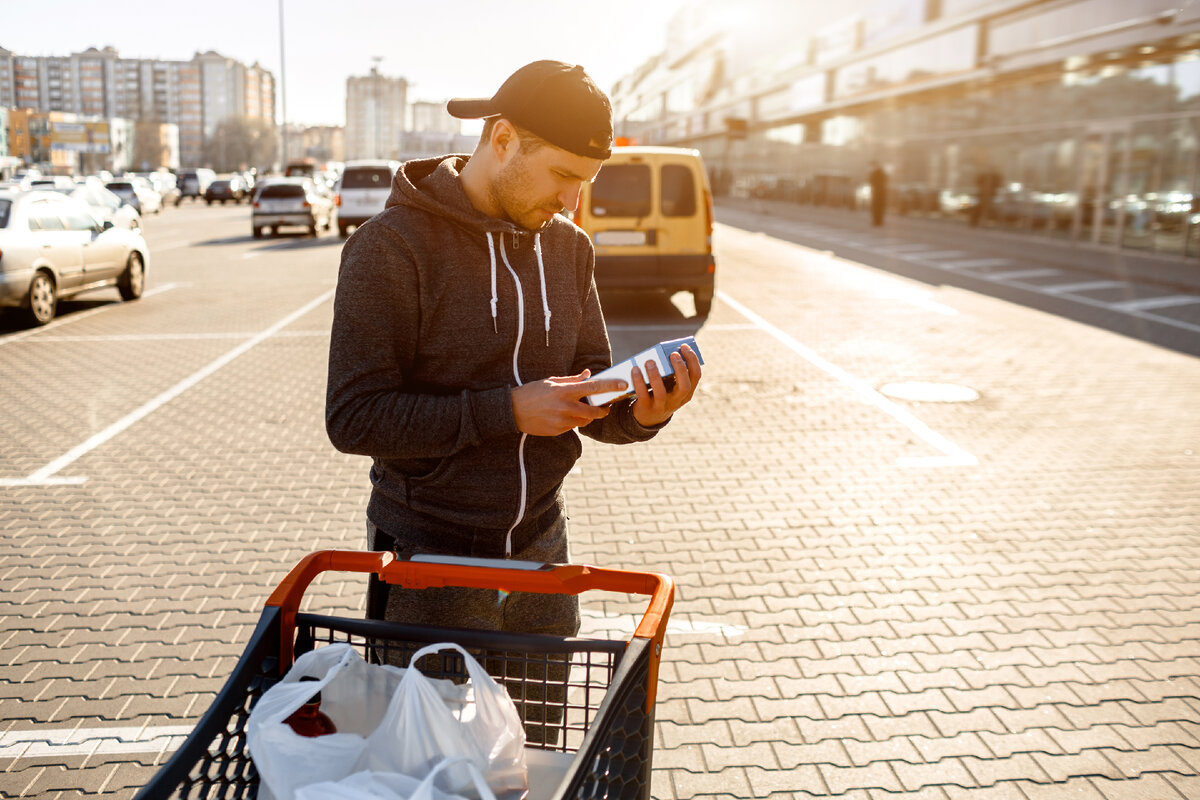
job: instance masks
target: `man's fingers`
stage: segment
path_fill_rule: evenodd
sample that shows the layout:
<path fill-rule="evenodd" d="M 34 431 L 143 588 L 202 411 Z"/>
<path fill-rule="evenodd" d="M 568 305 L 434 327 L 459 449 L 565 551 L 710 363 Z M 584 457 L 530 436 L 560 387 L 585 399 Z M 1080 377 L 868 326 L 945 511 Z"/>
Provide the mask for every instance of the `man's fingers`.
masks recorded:
<path fill-rule="evenodd" d="M 583 394 L 592 394 L 624 391 L 628 388 L 628 384 L 624 381 L 619 379 L 597 379 L 593 380 L 585 380 L 573 386 L 574 390 L 583 390 Z"/>

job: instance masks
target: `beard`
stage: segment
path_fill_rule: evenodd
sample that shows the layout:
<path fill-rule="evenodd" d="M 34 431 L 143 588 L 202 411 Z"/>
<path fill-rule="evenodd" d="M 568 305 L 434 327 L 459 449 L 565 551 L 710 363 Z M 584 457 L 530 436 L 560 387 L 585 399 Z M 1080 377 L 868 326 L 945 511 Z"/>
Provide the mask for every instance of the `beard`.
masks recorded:
<path fill-rule="evenodd" d="M 535 201 L 526 170 L 528 166 L 526 159 L 520 153 L 499 171 L 491 186 L 492 197 L 506 220 L 526 229 L 535 232 L 547 226 L 551 220 L 542 218 L 544 213 L 554 214 L 562 210 L 561 205 L 555 197 Z"/>

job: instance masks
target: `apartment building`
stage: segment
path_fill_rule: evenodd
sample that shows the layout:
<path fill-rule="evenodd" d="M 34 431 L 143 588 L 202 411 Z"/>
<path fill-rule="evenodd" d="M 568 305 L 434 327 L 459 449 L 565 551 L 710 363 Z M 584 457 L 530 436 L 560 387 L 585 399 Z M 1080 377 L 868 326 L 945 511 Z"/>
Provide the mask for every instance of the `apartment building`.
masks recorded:
<path fill-rule="evenodd" d="M 618 133 L 643 143 L 699 147 L 720 191 L 851 208 L 862 205 L 869 163 L 876 160 L 890 172 L 892 210 L 955 223 L 1006 228 L 1102 247 L 1139 249 L 1200 259 L 1200 5 L 1164 0 L 849 0 L 832 4 L 795 4 L 772 0 L 745 0 L 736 7 L 724 2 L 693 2 L 681 8 L 663 50 L 612 88 Z"/>
<path fill-rule="evenodd" d="M 347 159 L 398 158 L 402 134 L 409 129 L 408 120 L 409 113 L 407 100 L 408 82 L 403 78 L 391 78 L 383 75 L 373 66 L 369 75 L 348 77 L 346 87 L 346 109 L 345 150 Z"/>
<path fill-rule="evenodd" d="M 28 57 L 0 47 L 0 107 L 29 109 L 43 113 L 60 112 L 88 117 L 148 121 L 177 126 L 179 134 L 179 155 L 182 166 L 204 166 L 205 142 L 224 118 L 238 115 L 275 124 L 275 77 L 258 63 L 248 66 L 213 51 L 198 53 L 189 61 L 123 59 L 113 47 L 99 49 L 93 48 L 66 56 Z"/>

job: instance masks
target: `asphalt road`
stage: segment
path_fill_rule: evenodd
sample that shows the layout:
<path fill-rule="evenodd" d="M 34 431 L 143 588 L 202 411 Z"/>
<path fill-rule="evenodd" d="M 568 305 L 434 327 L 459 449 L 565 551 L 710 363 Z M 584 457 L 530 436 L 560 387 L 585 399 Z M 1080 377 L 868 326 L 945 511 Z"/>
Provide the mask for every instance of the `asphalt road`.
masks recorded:
<path fill-rule="evenodd" d="M 1200 361 L 1182 352 L 947 284 L 920 283 L 787 241 L 784 219 L 769 234 L 718 212 L 718 297 L 707 320 L 694 318 L 687 298 L 604 298 L 615 351 L 622 356 L 659 340 L 695 333 L 708 365 L 695 400 L 651 443 L 620 448 L 589 442 L 567 485 L 575 561 L 667 572 L 679 586 L 659 682 L 653 795 L 660 798 L 829 796 L 866 799 L 1200 798 Z M 64 304 L 55 323 L 33 331 L 0 316 L 0 797 L 129 797 L 177 746 L 229 674 L 270 590 L 291 565 L 313 549 L 362 547 L 367 462 L 334 452 L 322 429 L 325 358 L 341 240 L 330 234 L 252 240 L 248 208 L 186 205 L 145 221 L 152 254 L 146 297 L 123 304 L 113 290 Z M 308 596 L 312 611 L 361 615 L 362 581 L 323 578 Z M 585 633 L 630 630 L 636 600 L 585 598 Z"/>

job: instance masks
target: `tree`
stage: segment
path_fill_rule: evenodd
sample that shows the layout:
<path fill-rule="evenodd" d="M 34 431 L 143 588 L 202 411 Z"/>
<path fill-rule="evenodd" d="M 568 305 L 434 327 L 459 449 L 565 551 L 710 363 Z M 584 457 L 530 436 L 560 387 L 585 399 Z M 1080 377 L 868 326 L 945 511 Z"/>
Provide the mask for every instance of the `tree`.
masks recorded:
<path fill-rule="evenodd" d="M 168 165 L 163 163 L 163 150 L 161 134 L 161 123 L 157 115 L 137 121 L 135 125 L 132 157 L 130 163 L 130 168 L 136 171 L 152 171 Z"/>
<path fill-rule="evenodd" d="M 231 116 L 221 121 L 205 143 L 205 158 L 218 172 L 228 172 L 255 167 L 263 170 L 275 160 L 276 138 L 274 126 L 263 120 L 252 118 Z"/>

